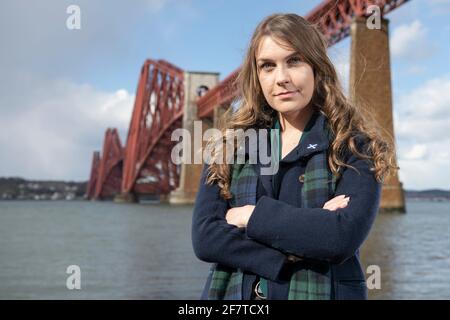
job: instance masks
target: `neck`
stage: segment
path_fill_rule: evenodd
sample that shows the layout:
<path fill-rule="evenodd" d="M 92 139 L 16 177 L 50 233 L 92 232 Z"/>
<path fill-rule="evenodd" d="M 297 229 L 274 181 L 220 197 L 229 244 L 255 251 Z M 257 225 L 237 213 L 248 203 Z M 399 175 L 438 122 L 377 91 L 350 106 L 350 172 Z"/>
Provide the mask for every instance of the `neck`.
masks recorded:
<path fill-rule="evenodd" d="M 278 112 L 279 120 L 280 120 L 281 130 L 283 133 L 296 132 L 303 132 L 306 125 L 310 119 L 314 112 L 314 108 L 308 106 L 299 111 L 288 113 L 284 113 Z"/>

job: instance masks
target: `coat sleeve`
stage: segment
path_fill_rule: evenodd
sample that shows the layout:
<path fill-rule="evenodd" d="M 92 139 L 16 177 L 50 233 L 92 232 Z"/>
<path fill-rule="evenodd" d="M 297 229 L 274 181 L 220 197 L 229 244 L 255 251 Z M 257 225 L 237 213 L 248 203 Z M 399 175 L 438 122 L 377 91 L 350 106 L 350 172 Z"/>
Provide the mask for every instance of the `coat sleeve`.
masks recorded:
<path fill-rule="evenodd" d="M 353 256 L 367 237 L 378 212 L 382 184 L 376 181 L 375 175 L 370 169 L 373 163 L 369 160 L 362 160 L 351 154 L 347 163 L 356 168 L 360 173 L 351 168 L 345 167 L 337 185 L 335 196 L 344 195 L 351 197 L 347 207 L 333 211 L 320 208 L 299 208 L 263 195 L 258 201 L 248 222 L 246 230 L 248 237 L 289 254 L 293 254 L 302 258 L 324 260 L 339 264 Z"/>
<path fill-rule="evenodd" d="M 283 277 L 287 263 L 287 255 L 278 250 L 248 238 L 244 228 L 239 228 L 226 222 L 225 215 L 228 209 L 228 202 L 219 196 L 219 188 L 216 184 L 212 185 L 206 185 L 207 164 L 205 165 L 202 174 L 193 212 L 192 225 L 192 242 L 195 255 L 202 261 L 213 263 L 219 263 L 226 266 L 245 270 L 274 281 Z"/>

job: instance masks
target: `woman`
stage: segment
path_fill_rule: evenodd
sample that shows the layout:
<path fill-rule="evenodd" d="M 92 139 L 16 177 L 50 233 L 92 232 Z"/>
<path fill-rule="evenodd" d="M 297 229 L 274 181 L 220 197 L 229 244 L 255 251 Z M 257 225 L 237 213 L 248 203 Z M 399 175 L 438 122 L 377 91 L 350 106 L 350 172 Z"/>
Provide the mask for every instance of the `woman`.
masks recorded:
<path fill-rule="evenodd" d="M 270 134 L 266 144 L 279 169 L 272 175 L 262 175 L 263 163 L 234 165 L 219 162 L 220 153 L 216 152 L 212 162 L 204 167 L 193 215 L 192 236 L 194 251 L 199 259 L 213 264 L 201 298 L 210 299 L 367 299 L 364 273 L 359 262 L 359 249 L 370 231 L 379 207 L 382 182 L 385 176 L 396 170 L 392 137 L 382 138 L 375 122 L 359 108 L 354 107 L 343 94 L 335 70 L 326 53 L 327 43 L 316 27 L 296 14 L 274 14 L 264 19 L 255 30 L 236 83 L 240 91 L 241 105 L 236 111 L 230 110 L 222 130 L 233 129 L 280 129 L 282 135 Z M 280 151 L 277 156 L 277 142 Z"/>

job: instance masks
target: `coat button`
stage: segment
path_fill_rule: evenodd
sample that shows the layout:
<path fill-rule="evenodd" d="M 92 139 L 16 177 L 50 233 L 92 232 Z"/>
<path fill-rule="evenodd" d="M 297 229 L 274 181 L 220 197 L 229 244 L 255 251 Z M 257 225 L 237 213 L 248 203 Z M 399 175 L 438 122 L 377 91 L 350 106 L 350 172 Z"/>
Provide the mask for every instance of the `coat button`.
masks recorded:
<path fill-rule="evenodd" d="M 299 177 L 299 181 L 302 183 L 304 183 L 304 174 L 301 174 Z"/>

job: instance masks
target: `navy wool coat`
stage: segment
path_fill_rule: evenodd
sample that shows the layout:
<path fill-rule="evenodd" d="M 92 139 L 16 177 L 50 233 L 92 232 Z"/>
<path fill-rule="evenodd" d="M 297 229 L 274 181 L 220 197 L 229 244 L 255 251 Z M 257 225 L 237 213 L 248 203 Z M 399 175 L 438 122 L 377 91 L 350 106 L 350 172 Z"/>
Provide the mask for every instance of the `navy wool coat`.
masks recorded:
<path fill-rule="evenodd" d="M 194 208 L 192 222 L 192 241 L 195 255 L 201 260 L 244 270 L 243 299 L 250 299 L 252 285 L 257 275 L 268 279 L 268 299 L 287 299 L 288 295 L 290 275 L 301 267 L 302 261 L 292 264 L 286 262 L 287 256 L 292 253 L 306 261 L 320 265 L 325 262 L 330 264 L 329 274 L 332 286 L 331 299 L 367 299 L 367 290 L 364 273 L 359 258 L 359 249 L 367 237 L 376 217 L 379 207 L 382 184 L 376 181 L 374 174 L 370 169 L 373 165 L 370 160 L 361 159 L 347 150 L 345 156 L 345 162 L 358 170 L 343 167 L 342 176 L 337 182 L 335 196 L 344 195 L 351 197 L 347 207 L 333 211 L 321 208 L 301 208 L 300 198 L 302 182 L 299 178 L 305 171 L 308 156 L 313 152 L 328 152 L 329 143 L 323 129 L 327 121 L 326 117 L 317 111 L 310 120 L 308 134 L 292 151 L 281 160 L 277 175 L 258 175 L 257 202 L 246 228 L 239 228 L 226 222 L 225 215 L 230 206 L 229 202 L 220 197 L 218 185 L 206 185 L 207 165 L 204 166 Z M 367 145 L 363 139 L 357 138 L 357 149 L 363 151 Z M 206 299 L 209 277 L 201 298 Z M 259 170 L 265 165 L 257 164 Z M 315 148 L 307 147 L 316 144 Z"/>

